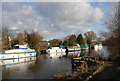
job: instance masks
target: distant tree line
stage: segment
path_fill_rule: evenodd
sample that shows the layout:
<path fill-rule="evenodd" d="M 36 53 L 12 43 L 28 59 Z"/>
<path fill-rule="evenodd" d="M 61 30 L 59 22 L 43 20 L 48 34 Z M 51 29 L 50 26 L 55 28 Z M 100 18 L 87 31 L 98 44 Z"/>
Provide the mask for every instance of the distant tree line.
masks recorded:
<path fill-rule="evenodd" d="M 51 43 L 51 47 L 55 46 L 62 45 L 66 47 L 71 46 L 75 44 L 80 44 L 78 45 L 85 44 L 91 45 L 92 44 L 92 40 L 96 39 L 97 37 L 96 33 L 93 32 L 93 31 L 89 31 L 84 34 L 86 36 L 84 37 L 81 35 L 83 34 L 75 35 L 76 34 L 69 35 L 64 38 L 64 40 L 58 39 L 54 39 L 47 42 Z"/>
<path fill-rule="evenodd" d="M 34 50 L 39 51 L 43 49 L 41 48 L 40 47 L 41 44 L 39 44 L 43 41 L 43 37 L 37 32 L 28 33 L 27 31 L 24 31 L 24 33 L 18 33 L 15 38 L 12 34 L 10 34 L 7 28 L 5 28 L 7 27 L 3 28 L 2 35 L 2 45 L 3 43 L 2 47 L 4 50 L 9 49 L 11 49 L 14 45 L 19 44 L 28 43 L 30 47 L 31 48 L 36 49 Z M 92 40 L 96 38 L 96 34 L 92 31 L 90 31 L 84 34 L 86 36 L 84 37 L 83 38 L 82 34 L 76 35 L 75 34 L 69 35 L 64 38 L 64 40 L 59 39 L 55 39 L 47 41 L 48 42 L 50 43 L 50 47 L 59 46 L 57 45 L 62 45 L 66 47 L 69 46 L 71 46 L 78 43 L 78 44 L 82 45 L 80 44 L 90 44 L 88 45 L 92 44 Z"/>

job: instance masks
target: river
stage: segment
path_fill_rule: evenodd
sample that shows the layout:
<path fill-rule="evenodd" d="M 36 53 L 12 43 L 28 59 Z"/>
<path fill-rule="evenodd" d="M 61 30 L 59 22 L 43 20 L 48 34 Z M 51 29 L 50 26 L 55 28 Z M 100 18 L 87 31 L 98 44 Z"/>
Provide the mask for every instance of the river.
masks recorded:
<path fill-rule="evenodd" d="M 98 54 L 104 56 L 104 57 L 108 57 L 109 55 L 108 50 L 107 52 L 107 47 L 103 47 L 102 49 L 92 51 L 91 55 L 90 53 L 89 55 L 89 51 L 85 51 L 84 49 L 84 51 L 76 52 L 69 52 L 68 54 L 64 53 L 60 53 L 48 54 L 43 54 L 39 56 L 36 58 L 37 57 L 26 58 L 11 60 L 11 62 L 14 62 L 12 65 L 4 66 L 5 67 L 0 67 L 2 70 L 2 78 L 5 79 L 49 79 L 51 75 L 58 73 L 64 73 L 68 74 L 72 73 L 71 62 L 71 58 L 76 57 L 83 56 L 94 55 Z M 16 63 L 15 65 L 15 61 L 19 61 L 21 63 Z M 4 63 L 3 60 L 2 62 Z"/>

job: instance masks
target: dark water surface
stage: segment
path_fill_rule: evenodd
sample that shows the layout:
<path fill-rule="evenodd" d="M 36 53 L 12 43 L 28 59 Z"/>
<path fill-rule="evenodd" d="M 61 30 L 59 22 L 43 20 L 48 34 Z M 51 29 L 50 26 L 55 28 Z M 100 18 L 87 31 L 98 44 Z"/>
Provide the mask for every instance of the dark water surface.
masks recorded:
<path fill-rule="evenodd" d="M 30 57 L 35 59 L 33 60 L 35 61 L 32 61 L 24 63 L 13 65 L 6 66 L 4 67 L 0 67 L 2 70 L 3 75 L 2 78 L 5 79 L 49 79 L 51 75 L 58 73 L 64 73 L 68 74 L 72 73 L 71 62 L 71 58 L 74 57 L 85 56 L 89 55 L 89 51 L 85 50 L 84 51 L 76 52 L 71 52 L 67 54 L 63 53 L 45 54 L 47 55 L 44 54 L 39 56 L 40 57 L 34 58 L 36 57 Z M 100 54 L 106 57 L 109 55 L 107 49 L 107 47 L 102 48 L 104 49 L 97 50 L 92 52 L 91 55 L 98 54 Z"/>

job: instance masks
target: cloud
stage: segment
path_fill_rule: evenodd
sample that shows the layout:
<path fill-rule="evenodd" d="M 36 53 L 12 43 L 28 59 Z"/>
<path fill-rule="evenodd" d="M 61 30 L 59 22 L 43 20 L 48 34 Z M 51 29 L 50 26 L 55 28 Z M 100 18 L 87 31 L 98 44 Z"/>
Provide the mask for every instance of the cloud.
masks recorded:
<path fill-rule="evenodd" d="M 39 31 L 42 36 L 46 39 L 60 38 L 65 36 L 71 34 L 85 33 L 86 31 L 91 30 L 91 26 L 97 23 L 102 19 L 104 15 L 101 9 L 99 8 L 92 7 L 90 3 L 86 2 L 74 3 L 55 3 L 46 3 L 40 2 L 38 3 L 30 3 L 33 5 L 28 5 L 20 3 L 3 3 L 3 26 L 7 25 L 8 26 L 12 29 L 12 27 L 17 27 L 21 32 L 26 29 L 30 31 L 32 30 L 36 30 L 36 28 L 38 32 Z"/>
<path fill-rule="evenodd" d="M 22 5 L 21 5 L 18 3 L 3 3 L 3 20 L 2 18 L 3 22 L 3 27 L 10 27 L 8 28 L 12 30 L 13 29 L 18 29 L 21 31 L 19 32 L 23 32 L 26 28 L 26 30 L 31 30 L 35 28 L 36 26 L 37 28 L 37 24 L 38 20 L 37 22 L 36 17 L 33 13 L 32 6 Z"/>

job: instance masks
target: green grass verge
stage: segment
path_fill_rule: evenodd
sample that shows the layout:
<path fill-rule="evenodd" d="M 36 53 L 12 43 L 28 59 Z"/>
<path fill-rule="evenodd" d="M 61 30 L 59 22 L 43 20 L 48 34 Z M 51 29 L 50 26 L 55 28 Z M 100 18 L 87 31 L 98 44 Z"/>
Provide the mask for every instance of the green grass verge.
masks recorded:
<path fill-rule="evenodd" d="M 113 79 L 116 81 L 120 81 L 120 65 L 116 70 L 113 76 Z"/>

